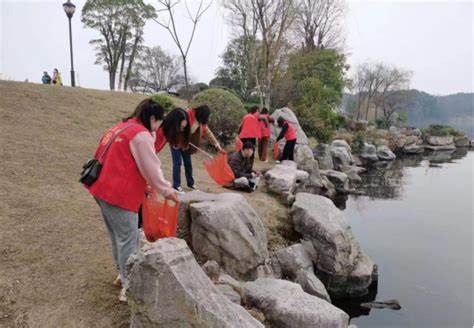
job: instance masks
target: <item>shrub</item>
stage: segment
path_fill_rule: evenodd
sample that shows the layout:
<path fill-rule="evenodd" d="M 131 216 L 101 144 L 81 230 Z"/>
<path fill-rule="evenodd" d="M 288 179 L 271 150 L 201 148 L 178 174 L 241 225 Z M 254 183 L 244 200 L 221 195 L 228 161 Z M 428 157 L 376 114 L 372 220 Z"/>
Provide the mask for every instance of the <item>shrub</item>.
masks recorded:
<path fill-rule="evenodd" d="M 351 148 L 354 153 L 359 154 L 361 153 L 364 147 L 365 142 L 365 138 L 363 134 L 359 132 L 354 136 L 352 141 Z"/>
<path fill-rule="evenodd" d="M 437 124 L 433 124 L 428 127 L 429 128 L 423 129 L 423 133 L 424 135 L 435 136 L 448 136 L 450 135 L 455 136 L 459 136 L 464 135 L 459 131 L 449 126 Z"/>
<path fill-rule="evenodd" d="M 225 144 L 230 143 L 237 132 L 242 118 L 245 114 L 244 106 L 238 97 L 229 92 L 219 88 L 210 88 L 195 95 L 195 96 L 190 103 L 190 107 L 194 108 L 203 105 L 207 105 L 211 108 L 211 113 L 209 121 L 209 126 L 219 140 Z"/>
<path fill-rule="evenodd" d="M 158 94 L 155 94 L 150 97 L 153 101 L 160 104 L 165 110 L 165 112 L 169 112 L 170 111 L 175 107 L 176 107 L 173 102 L 172 99 L 166 96 Z"/>

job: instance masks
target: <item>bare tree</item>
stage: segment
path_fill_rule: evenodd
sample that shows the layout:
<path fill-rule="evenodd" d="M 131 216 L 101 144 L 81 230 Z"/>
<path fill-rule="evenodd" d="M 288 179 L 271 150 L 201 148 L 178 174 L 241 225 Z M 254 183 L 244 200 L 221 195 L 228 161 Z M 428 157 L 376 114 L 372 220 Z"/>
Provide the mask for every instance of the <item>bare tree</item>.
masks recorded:
<path fill-rule="evenodd" d="M 347 11 L 345 0 L 298 0 L 297 5 L 297 12 L 294 27 L 294 32 L 299 38 L 303 37 L 303 49 L 308 52 L 318 49 L 329 48 L 337 50 L 342 50 L 345 39 L 343 25 L 343 20 Z"/>
<path fill-rule="evenodd" d="M 374 63 L 366 62 L 357 66 L 354 78 L 354 84 L 357 94 L 357 119 L 363 118 L 369 120 L 369 110 L 371 106 L 375 108 L 375 119 L 377 119 L 377 109 L 380 108 L 384 111 L 384 117 L 389 118 L 397 108 L 397 104 L 401 104 L 403 102 L 400 91 L 408 89 L 411 76 L 412 73 L 383 63 Z"/>
<path fill-rule="evenodd" d="M 187 62 L 188 54 L 193 40 L 197 25 L 202 16 L 207 10 L 211 6 L 212 2 L 205 6 L 203 0 L 200 0 L 197 11 L 193 14 L 192 14 L 185 0 L 185 4 L 189 19 L 190 19 L 193 24 L 191 35 L 186 45 L 182 43 L 178 34 L 174 14 L 174 7 L 179 4 L 182 0 L 157 0 L 161 7 L 157 12 L 167 12 L 168 16 L 168 20 L 160 20 L 159 17 L 155 20 L 157 23 L 168 31 L 178 48 L 182 58 L 184 74 L 186 94 L 187 100 L 190 101 L 189 83 L 188 79 Z"/>

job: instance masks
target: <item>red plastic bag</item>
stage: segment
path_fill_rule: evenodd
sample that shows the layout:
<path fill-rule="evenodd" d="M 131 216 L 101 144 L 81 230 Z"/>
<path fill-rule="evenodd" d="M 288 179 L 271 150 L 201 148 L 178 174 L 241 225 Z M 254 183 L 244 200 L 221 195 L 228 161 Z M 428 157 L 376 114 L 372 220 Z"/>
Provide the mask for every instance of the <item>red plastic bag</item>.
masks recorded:
<path fill-rule="evenodd" d="M 235 178 L 234 174 L 227 162 L 227 153 L 221 152 L 210 161 L 206 160 L 204 161 L 204 165 L 210 177 L 215 181 L 217 185 L 222 186 L 232 182 Z"/>
<path fill-rule="evenodd" d="M 279 160 L 280 156 L 280 151 L 278 142 L 275 142 L 274 145 L 273 152 L 273 156 L 274 160 Z"/>
<path fill-rule="evenodd" d="M 178 217 L 179 203 L 177 202 L 173 205 L 173 201 L 159 198 L 156 190 L 152 190 L 146 193 L 142 206 L 143 230 L 146 238 L 149 242 L 153 242 L 161 238 L 175 237 L 176 233 Z"/>
<path fill-rule="evenodd" d="M 240 138 L 237 138 L 235 144 L 234 148 L 235 152 L 237 152 L 241 150 L 243 146 L 243 144 Z"/>

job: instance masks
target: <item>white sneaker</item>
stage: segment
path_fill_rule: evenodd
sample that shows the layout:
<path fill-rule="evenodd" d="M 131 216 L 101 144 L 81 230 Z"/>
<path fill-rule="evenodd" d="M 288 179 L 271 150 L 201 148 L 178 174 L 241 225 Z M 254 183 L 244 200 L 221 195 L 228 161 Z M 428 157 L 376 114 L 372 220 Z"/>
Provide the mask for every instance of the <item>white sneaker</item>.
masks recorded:
<path fill-rule="evenodd" d="M 120 274 L 119 274 L 115 280 L 114 279 L 113 285 L 119 288 L 120 288 L 124 287 L 122 285 L 122 280 Z"/>
<path fill-rule="evenodd" d="M 276 164 L 280 164 L 281 162 L 278 160 L 275 161 Z"/>
<path fill-rule="evenodd" d="M 173 187 L 173 190 L 178 194 L 183 194 L 185 193 L 183 189 L 180 187 Z"/>
<path fill-rule="evenodd" d="M 188 188 L 193 191 L 199 191 L 199 189 L 195 186 L 197 185 L 192 185 L 194 186 L 189 186 Z"/>
<path fill-rule="evenodd" d="M 127 298 L 126 293 L 127 289 L 126 287 L 122 287 L 121 291 L 119 295 L 119 301 L 122 302 L 127 302 Z"/>

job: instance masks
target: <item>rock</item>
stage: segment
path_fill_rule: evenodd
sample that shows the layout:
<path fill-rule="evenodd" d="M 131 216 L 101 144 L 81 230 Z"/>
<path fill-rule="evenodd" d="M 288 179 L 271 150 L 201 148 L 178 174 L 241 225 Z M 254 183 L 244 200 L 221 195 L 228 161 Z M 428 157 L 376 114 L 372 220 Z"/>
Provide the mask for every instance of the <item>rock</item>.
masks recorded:
<path fill-rule="evenodd" d="M 257 275 L 258 267 L 263 264 L 268 257 L 266 232 L 261 220 L 242 195 L 234 193 L 219 194 L 216 200 L 190 204 L 192 221 L 191 227 L 194 252 L 205 260 L 215 260 L 225 272 L 242 279 L 251 279 Z"/>
<path fill-rule="evenodd" d="M 219 291 L 225 296 L 233 303 L 240 305 L 241 305 L 241 297 L 231 286 L 223 284 L 217 284 L 216 286 Z"/>
<path fill-rule="evenodd" d="M 297 164 L 292 161 L 284 161 L 280 164 L 276 165 L 271 169 L 265 173 L 265 178 L 267 181 L 269 190 L 278 194 L 286 197 L 295 193 L 300 187 L 304 186 L 304 182 L 309 178 L 309 174 L 306 172 L 297 169 Z"/>
<path fill-rule="evenodd" d="M 130 284 L 127 297 L 131 308 L 130 327 L 241 327 L 264 327 L 261 323 L 254 319 L 244 308 L 229 301 L 212 283 L 199 266 L 185 241 L 177 238 L 165 238 L 145 246 L 139 251 L 130 257 L 127 264 L 127 270 L 130 280 Z"/>
<path fill-rule="evenodd" d="M 291 210 L 291 215 L 295 226 L 295 230 L 302 235 L 304 247 L 312 259 L 316 275 L 324 284 L 332 298 L 354 297 L 366 294 L 371 283 L 376 279 L 377 269 L 374 263 L 361 249 L 351 230 L 343 212 L 336 208 L 332 201 L 322 196 L 305 193 L 298 193 Z"/>
<path fill-rule="evenodd" d="M 424 149 L 429 151 L 436 152 L 450 151 L 451 152 L 455 150 L 456 148 L 454 144 L 450 144 L 448 145 L 436 146 L 428 145 L 424 145 Z"/>
<path fill-rule="evenodd" d="M 398 300 L 389 300 L 385 301 L 375 301 L 363 303 L 360 304 L 361 308 L 366 309 L 370 309 L 375 308 L 380 309 L 385 308 L 395 310 L 400 310 L 401 308 L 400 304 L 399 304 Z"/>
<path fill-rule="evenodd" d="M 390 133 L 395 135 L 400 133 L 400 132 L 398 128 L 394 126 L 390 126 L 389 129 L 389 131 Z"/>
<path fill-rule="evenodd" d="M 384 145 L 377 147 L 377 156 L 379 160 L 386 161 L 390 161 L 396 159 L 396 155 L 386 146 L 382 146 Z"/>
<path fill-rule="evenodd" d="M 203 270 L 206 274 L 211 280 L 216 281 L 218 280 L 220 273 L 220 268 L 217 262 L 213 260 L 209 261 L 207 261 L 202 267 Z"/>
<path fill-rule="evenodd" d="M 365 170 L 366 169 L 355 166 L 350 166 L 344 170 L 344 172 L 347 176 L 352 186 L 358 186 L 362 183 L 362 179 L 359 174 L 365 171 Z"/>
<path fill-rule="evenodd" d="M 331 143 L 331 148 L 337 148 L 342 147 L 346 149 L 350 154 L 352 151 L 350 146 L 345 140 L 339 139 L 335 140 Z"/>
<path fill-rule="evenodd" d="M 322 170 L 320 171 L 322 175 L 327 177 L 334 185 L 335 186 L 337 191 L 343 192 L 348 190 L 349 188 L 349 181 L 348 176 L 344 173 L 332 170 Z"/>
<path fill-rule="evenodd" d="M 354 155 L 352 155 L 354 162 L 353 164 L 356 166 L 362 166 L 363 164 L 362 160 L 360 159 L 359 155 L 352 154 Z"/>
<path fill-rule="evenodd" d="M 378 157 L 377 155 L 375 146 L 367 143 L 365 143 L 361 154 L 360 153 L 360 158 L 369 162 L 374 162 L 378 161 Z"/>
<path fill-rule="evenodd" d="M 288 108 L 281 108 L 276 110 L 271 114 L 271 118 L 272 118 L 276 121 L 280 116 L 294 125 L 296 131 L 297 137 L 297 143 L 300 145 L 308 145 L 309 143 L 308 139 L 301 126 L 296 116 L 292 110 Z M 279 134 L 281 130 L 276 124 L 271 124 L 271 140 L 275 140 Z"/>
<path fill-rule="evenodd" d="M 343 167 L 347 166 L 353 163 L 354 161 L 352 157 L 351 151 L 351 147 L 347 143 L 345 140 L 334 140 L 331 146 L 331 153 L 333 164 L 335 170 L 342 171 Z"/>
<path fill-rule="evenodd" d="M 235 290 L 240 290 L 241 288 L 242 283 L 229 275 L 224 273 L 220 273 L 220 274 L 217 281 L 218 284 L 225 284 L 230 286 Z"/>
<path fill-rule="evenodd" d="M 346 327 L 348 326 L 349 317 L 346 313 L 327 302 L 317 297 L 305 293 L 299 285 L 285 280 L 269 279 L 259 279 L 253 282 L 243 284 L 244 302 L 261 310 L 272 326 L 279 327 L 296 327 L 300 328 L 313 327 L 329 328 Z"/>
<path fill-rule="evenodd" d="M 306 293 L 319 297 L 331 303 L 330 298 L 325 287 L 319 279 L 315 276 L 311 259 L 305 250 L 302 244 L 294 244 L 294 245 L 281 249 L 273 253 L 272 258 L 272 264 L 275 272 L 278 272 L 278 277 L 287 277 L 291 280 L 299 284 Z"/>
<path fill-rule="evenodd" d="M 428 145 L 433 146 L 444 146 L 453 145 L 454 143 L 454 137 L 450 135 L 451 136 L 426 136 L 425 139 Z"/>
<path fill-rule="evenodd" d="M 301 145 L 297 144 L 294 151 L 294 160 L 298 165 L 306 163 L 308 161 L 314 160 L 314 156 L 312 151 L 309 145 Z"/>
<path fill-rule="evenodd" d="M 335 186 L 326 176 L 322 176 L 322 180 L 323 186 L 322 191 L 323 191 L 322 195 L 332 199 L 337 195 L 337 191 Z"/>
<path fill-rule="evenodd" d="M 454 137 L 454 142 L 456 147 L 468 147 L 470 146 L 470 142 L 468 137 L 466 136 L 456 136 L 458 137 Z"/>
<path fill-rule="evenodd" d="M 310 175 L 304 184 L 304 190 L 308 192 L 318 194 L 323 186 L 322 179 L 319 168 L 318 161 L 314 159 L 310 159 L 305 162 L 298 165 L 298 169 L 306 172 Z"/>
<path fill-rule="evenodd" d="M 197 202 L 207 201 L 211 201 L 217 199 L 217 194 L 206 193 L 199 191 L 193 191 L 178 196 L 179 200 L 179 209 L 177 231 L 177 237 L 185 240 L 192 249 L 191 223 L 190 205 Z"/>
<path fill-rule="evenodd" d="M 411 130 L 411 133 L 412 135 L 417 137 L 420 138 L 422 137 L 422 131 L 420 129 L 416 128 L 416 129 Z"/>
<path fill-rule="evenodd" d="M 333 169 L 333 162 L 331 152 L 331 148 L 330 146 L 326 144 L 320 143 L 313 150 L 314 157 L 318 160 L 319 168 L 321 169 L 328 170 Z"/>

